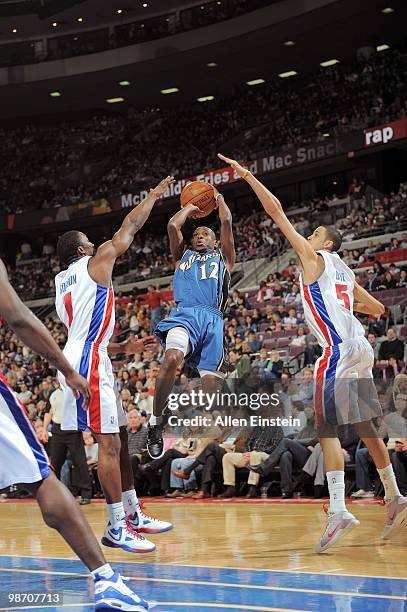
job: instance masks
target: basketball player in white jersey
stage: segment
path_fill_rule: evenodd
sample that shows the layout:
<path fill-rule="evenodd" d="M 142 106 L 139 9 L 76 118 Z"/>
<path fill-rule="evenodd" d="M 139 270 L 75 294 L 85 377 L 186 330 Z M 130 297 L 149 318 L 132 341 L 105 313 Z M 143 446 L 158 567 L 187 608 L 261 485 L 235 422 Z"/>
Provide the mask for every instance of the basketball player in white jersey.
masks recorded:
<path fill-rule="evenodd" d="M 56 309 L 59 317 L 69 331 L 64 353 L 72 367 L 89 380 L 91 396 L 88 411 L 84 410 L 81 401 L 76 399 L 65 383 L 63 375 L 59 376 L 65 393 L 62 429 L 81 431 L 89 429 L 94 433 L 98 443 L 98 476 L 106 498 L 109 520 L 102 541 L 105 546 L 124 549 L 129 552 L 152 552 L 156 547 L 139 533 L 159 534 L 173 528 L 172 524 L 154 519 L 146 515 L 137 498 L 127 442 L 127 419 L 116 391 L 111 362 L 108 355 L 108 345 L 114 329 L 115 319 L 114 293 L 112 285 L 112 271 L 117 258 L 127 251 L 133 241 L 135 235 L 147 220 L 155 203 L 175 180 L 169 176 L 150 192 L 144 200 L 126 216 L 121 227 L 110 240 L 103 244 L 96 250 L 85 234 L 79 231 L 70 231 L 61 236 L 58 242 L 57 251 L 63 270 L 55 277 L 56 293 Z"/>
<path fill-rule="evenodd" d="M 382 304 L 356 283 L 354 273 L 337 255 L 342 239 L 340 233 L 335 229 L 323 226 L 319 227 L 306 239 L 297 232 L 285 214 L 278 199 L 246 169 L 234 160 L 219 154 L 220 159 L 231 165 L 235 172 L 250 185 L 265 209 L 283 233 L 298 255 L 302 267 L 301 288 L 306 320 L 323 349 L 323 353 L 316 363 L 314 373 L 315 385 L 314 398 L 319 437 L 323 451 L 330 498 L 327 527 L 316 547 L 316 552 L 323 552 L 360 522 L 346 508 L 344 498 L 344 458 L 336 432 L 337 425 L 352 423 L 367 447 L 374 461 L 385 490 L 385 499 L 388 513 L 383 537 L 388 538 L 399 526 L 407 527 L 407 498 L 401 497 L 385 443 L 378 436 L 371 419 L 382 414 L 373 383 L 372 369 L 374 361 L 373 351 L 365 337 L 363 327 L 354 315 L 354 311 L 366 314 L 381 315 L 385 310 Z"/>
<path fill-rule="evenodd" d="M 118 572 L 113 570 L 106 560 L 89 525 L 70 492 L 55 476 L 51 470 L 46 452 L 38 440 L 25 409 L 0 371 L 0 490 L 10 485 L 23 483 L 36 500 L 41 510 L 44 520 L 49 527 L 56 529 L 93 575 L 95 587 L 95 610 L 100 612 L 108 610 L 131 610 L 135 612 L 142 612 L 149 609 L 148 603 L 139 597 L 124 584 Z M 0 260 L 0 312 L 19 339 L 63 373 L 66 384 L 75 399 L 85 398 L 85 408 L 89 402 L 89 387 L 87 381 L 73 370 L 46 328 L 21 301 L 9 283 L 5 267 Z"/>

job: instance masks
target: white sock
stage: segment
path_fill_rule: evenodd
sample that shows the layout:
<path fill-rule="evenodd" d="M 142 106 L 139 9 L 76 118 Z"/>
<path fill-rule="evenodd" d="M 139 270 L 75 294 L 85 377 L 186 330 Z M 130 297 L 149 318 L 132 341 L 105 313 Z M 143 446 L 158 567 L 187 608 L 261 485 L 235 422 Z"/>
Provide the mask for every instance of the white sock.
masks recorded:
<path fill-rule="evenodd" d="M 133 515 L 136 510 L 136 507 L 139 502 L 137 496 L 135 489 L 131 489 L 122 493 L 122 500 L 125 513 L 129 516 Z"/>
<path fill-rule="evenodd" d="M 342 511 L 346 511 L 345 498 L 344 471 L 337 470 L 335 471 L 331 471 L 326 473 L 330 498 L 330 502 L 329 511 L 334 513 Z"/>
<path fill-rule="evenodd" d="M 126 516 L 123 505 L 123 501 L 111 504 L 107 504 L 107 508 L 110 522 L 114 528 L 119 523 L 126 518 Z"/>
<path fill-rule="evenodd" d="M 392 464 L 391 464 L 381 469 L 377 468 L 380 478 L 385 490 L 385 497 L 386 501 L 390 501 L 396 497 L 401 495 L 397 483 Z"/>
<path fill-rule="evenodd" d="M 102 578 L 106 579 L 110 579 L 114 574 L 114 572 L 109 563 L 107 563 L 102 566 L 96 569 L 91 572 L 94 579 L 95 580 Z"/>

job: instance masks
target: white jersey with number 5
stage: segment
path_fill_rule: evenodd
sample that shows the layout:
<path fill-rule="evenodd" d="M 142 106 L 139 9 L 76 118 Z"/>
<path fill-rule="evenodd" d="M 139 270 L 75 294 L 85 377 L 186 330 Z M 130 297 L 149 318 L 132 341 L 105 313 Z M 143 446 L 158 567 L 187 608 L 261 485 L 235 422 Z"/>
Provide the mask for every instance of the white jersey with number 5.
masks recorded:
<path fill-rule="evenodd" d="M 300 275 L 300 281 L 305 317 L 310 329 L 322 347 L 333 346 L 364 336 L 364 327 L 353 314 L 353 291 L 355 283 L 355 274 L 341 259 L 338 254 L 322 250 L 317 252 L 324 260 L 325 266 L 324 270 L 318 279 L 309 285 L 305 285 Z"/>

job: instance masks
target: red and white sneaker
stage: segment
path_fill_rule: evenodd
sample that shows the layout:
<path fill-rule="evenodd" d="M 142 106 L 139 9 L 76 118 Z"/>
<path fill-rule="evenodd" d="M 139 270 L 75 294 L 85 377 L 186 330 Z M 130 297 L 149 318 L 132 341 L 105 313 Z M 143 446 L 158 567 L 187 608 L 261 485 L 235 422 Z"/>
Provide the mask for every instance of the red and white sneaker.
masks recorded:
<path fill-rule="evenodd" d="M 140 535 L 136 529 L 134 529 L 130 520 L 127 518 L 124 520 L 120 521 L 119 525 L 114 529 L 110 522 L 109 522 L 102 538 L 101 543 L 105 546 L 113 548 L 121 548 L 127 552 L 138 553 L 148 553 L 154 551 L 156 547 L 153 543 L 147 540 L 144 536 Z"/>
<path fill-rule="evenodd" d="M 169 522 L 159 520 L 147 515 L 144 511 L 144 505 L 140 502 L 136 505 L 136 510 L 134 514 L 128 517 L 129 522 L 134 529 L 141 533 L 154 534 L 164 533 L 173 529 L 173 524 Z"/>
<path fill-rule="evenodd" d="M 328 512 L 328 522 L 325 530 L 320 540 L 315 547 L 315 552 L 320 553 L 325 551 L 338 541 L 338 539 L 345 535 L 354 527 L 360 524 L 360 523 L 348 510 L 334 513 Z"/>
<path fill-rule="evenodd" d="M 399 528 L 407 528 L 407 497 L 399 496 L 388 502 L 386 500 L 387 512 L 387 521 L 382 535 L 382 539 L 387 539 L 391 537 L 393 531 Z"/>

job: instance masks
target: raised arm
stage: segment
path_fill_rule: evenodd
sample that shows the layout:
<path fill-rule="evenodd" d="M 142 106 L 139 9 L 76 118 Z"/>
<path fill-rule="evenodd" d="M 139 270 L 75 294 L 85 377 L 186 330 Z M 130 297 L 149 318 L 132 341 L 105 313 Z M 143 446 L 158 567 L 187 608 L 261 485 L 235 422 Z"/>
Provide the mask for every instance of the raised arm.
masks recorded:
<path fill-rule="evenodd" d="M 222 253 L 224 254 L 227 267 L 230 273 L 234 266 L 236 258 L 232 222 L 232 216 L 229 208 L 226 203 L 222 194 L 218 193 L 216 197 L 216 201 L 218 205 L 218 209 L 220 222 L 220 238 Z"/>
<path fill-rule="evenodd" d="M 92 278 L 97 282 L 103 285 L 109 285 L 111 281 L 112 272 L 116 259 L 128 250 L 134 239 L 135 235 L 144 224 L 148 218 L 157 199 L 160 198 L 174 181 L 173 176 L 168 176 L 160 182 L 158 186 L 151 190 L 144 200 L 126 216 L 120 228 L 114 235 L 112 239 L 105 242 L 97 249 L 96 253 L 89 262 L 88 270 Z"/>
<path fill-rule="evenodd" d="M 64 375 L 67 384 L 73 391 L 78 400 L 80 393 L 83 397 L 86 406 L 89 401 L 89 387 L 87 381 L 75 372 L 46 328 L 22 302 L 10 284 L 4 264 L 0 260 L 0 313 L 17 335 L 27 346 L 40 355 L 55 367 Z"/>
<path fill-rule="evenodd" d="M 364 314 L 380 316 L 385 313 L 385 308 L 383 304 L 375 298 L 363 288 L 359 284 L 355 283 L 353 294 L 354 298 L 353 310 L 360 313 Z"/>
<path fill-rule="evenodd" d="M 192 204 L 188 204 L 177 212 L 169 221 L 167 225 L 171 254 L 173 258 L 175 267 L 177 267 L 184 251 L 184 238 L 181 230 L 187 219 L 193 216 L 200 208 Z"/>
<path fill-rule="evenodd" d="M 280 201 L 255 177 L 235 160 L 226 157 L 218 153 L 220 159 L 231 165 L 237 174 L 246 180 L 257 196 L 266 212 L 271 217 L 290 243 L 300 259 L 305 275 L 305 281 L 309 283 L 308 278 L 313 277 L 317 278 L 323 270 L 323 260 L 318 255 L 306 239 L 298 233 L 289 220 L 284 212 Z"/>

